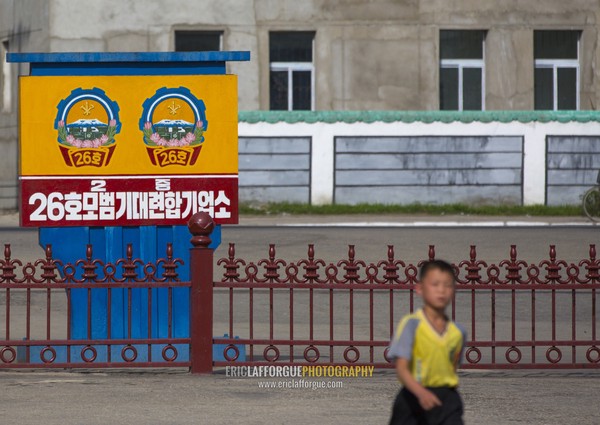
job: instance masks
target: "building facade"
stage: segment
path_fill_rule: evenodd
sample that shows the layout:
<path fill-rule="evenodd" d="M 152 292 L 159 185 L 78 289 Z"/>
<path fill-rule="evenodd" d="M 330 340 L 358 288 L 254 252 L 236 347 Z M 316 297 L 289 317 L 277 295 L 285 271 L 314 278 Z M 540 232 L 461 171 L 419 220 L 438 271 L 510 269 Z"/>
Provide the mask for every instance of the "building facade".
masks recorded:
<path fill-rule="evenodd" d="M 59 0 L 0 0 L 0 38 L 2 53 L 2 74 L 0 80 L 0 142 L 5 154 L 0 159 L 0 208 L 16 208 L 17 142 L 17 77 L 28 72 L 26 65 L 5 64 L 5 52 L 248 50 L 253 54 L 250 63 L 228 64 L 228 71 L 239 75 L 239 110 L 445 110 L 595 110 L 600 100 L 599 26 L 600 2 L 596 0 L 546 1 L 438 0 L 207 0 L 113 0 L 91 1 Z"/>

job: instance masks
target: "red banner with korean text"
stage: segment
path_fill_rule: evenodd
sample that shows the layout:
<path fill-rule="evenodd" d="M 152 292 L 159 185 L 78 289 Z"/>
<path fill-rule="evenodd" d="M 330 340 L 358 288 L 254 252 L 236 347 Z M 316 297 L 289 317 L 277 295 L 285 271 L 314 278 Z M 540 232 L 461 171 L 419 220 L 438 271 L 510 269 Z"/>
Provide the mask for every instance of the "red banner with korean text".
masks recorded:
<path fill-rule="evenodd" d="M 100 226 L 175 225 L 187 221 L 195 212 L 204 211 L 212 215 L 217 224 L 236 224 L 238 216 L 238 175 L 171 175 L 149 176 L 35 176 L 21 177 L 21 225 L 28 227 L 51 226 Z"/>

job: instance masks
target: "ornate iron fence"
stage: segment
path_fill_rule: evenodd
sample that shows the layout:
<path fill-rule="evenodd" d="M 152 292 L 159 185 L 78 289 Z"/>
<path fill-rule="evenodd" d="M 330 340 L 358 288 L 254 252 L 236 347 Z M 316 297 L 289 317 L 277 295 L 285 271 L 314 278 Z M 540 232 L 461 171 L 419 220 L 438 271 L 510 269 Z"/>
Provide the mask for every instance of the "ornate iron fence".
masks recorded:
<path fill-rule="evenodd" d="M 388 246 L 387 259 L 371 264 L 356 258 L 354 246 L 350 245 L 347 258 L 334 263 L 328 263 L 315 257 L 315 247 L 309 244 L 307 258 L 294 262 L 277 259 L 274 244 L 269 247 L 268 257 L 257 262 L 248 262 L 236 257 L 234 245 L 230 243 L 228 257 L 217 261 L 223 270 L 222 278 L 213 285 L 226 291 L 228 315 L 217 328 L 229 335 L 217 341 L 222 344 L 224 361 L 215 361 L 216 367 L 236 363 L 250 365 L 293 364 L 299 363 L 331 365 L 348 364 L 393 367 L 387 355 L 387 347 L 400 317 L 417 308 L 415 292 L 419 264 L 408 264 L 395 258 L 394 247 Z M 550 246 L 548 259 L 531 264 L 517 258 L 517 246 L 511 245 L 508 259 L 493 265 L 477 259 L 476 247 L 471 245 L 469 259 L 454 264 L 457 277 L 457 291 L 451 307 L 452 319 L 463 323 L 470 333 L 462 365 L 466 369 L 521 368 L 600 368 L 600 343 L 597 336 L 596 294 L 600 286 L 600 265 L 594 245 L 590 245 L 587 258 L 576 264 L 569 264 L 557 258 L 555 246 Z M 430 245 L 426 258 L 435 259 L 435 247 Z M 236 313 L 244 302 L 248 304 L 243 317 Z M 265 308 L 268 313 L 257 320 L 257 315 Z M 306 299 L 299 301 L 303 293 Z"/>
<path fill-rule="evenodd" d="M 131 245 L 127 246 L 126 257 L 114 263 L 106 263 L 93 257 L 92 246 L 88 244 L 85 257 L 74 264 L 64 264 L 53 258 L 51 245 L 46 246 L 45 258 L 25 264 L 11 256 L 11 247 L 7 243 L 4 250 L 4 259 L 0 261 L 0 293 L 0 311 L 3 310 L 4 325 L 0 331 L 0 368 L 104 368 L 109 367 L 190 366 L 187 350 L 191 338 L 173 338 L 173 291 L 179 288 L 189 289 L 191 283 L 178 281 L 177 268 L 184 262 L 173 257 L 170 243 L 166 248 L 166 257 L 152 263 L 145 263 L 140 259 L 134 258 Z M 164 298 L 164 314 L 160 314 L 159 298 Z"/>
<path fill-rule="evenodd" d="M 33 368 L 172 367 L 189 367 L 193 373 L 209 373 L 216 367 L 231 365 L 285 365 L 296 364 L 392 366 L 386 350 L 399 318 L 419 306 L 415 292 L 419 263 L 409 264 L 395 257 L 394 246 L 388 246 L 385 259 L 374 263 L 360 260 L 351 244 L 346 258 L 332 264 L 316 257 L 314 245 L 309 245 L 306 258 L 289 262 L 277 257 L 274 244 L 269 247 L 267 258 L 252 263 L 236 257 L 235 245 L 229 244 L 228 255 L 216 262 L 220 279 L 213 278 L 213 251 L 208 248 L 214 223 L 207 213 L 197 213 L 188 225 L 192 234 L 190 254 L 190 282 L 180 282 L 177 271 L 184 261 L 174 258 L 169 244 L 165 257 L 149 264 L 135 258 L 129 245 L 124 258 L 110 264 L 94 258 L 91 245 L 83 258 L 74 264 L 63 264 L 52 257 L 51 247 L 47 246 L 45 258 L 26 264 L 12 257 L 9 244 L 5 246 L 4 259 L 0 261 L 0 330 L 0 368 Z M 550 246 L 548 258 L 534 263 L 519 259 L 513 244 L 506 260 L 491 264 L 478 259 L 475 246 L 470 247 L 469 259 L 454 263 L 458 286 L 450 311 L 453 320 L 463 323 L 469 332 L 462 368 L 600 368 L 600 351 L 597 333 L 597 293 L 600 288 L 600 260 L 596 258 L 596 245 L 590 245 L 585 259 L 572 264 L 558 258 L 554 245 Z M 431 245 L 425 258 L 435 259 L 435 248 Z"/>

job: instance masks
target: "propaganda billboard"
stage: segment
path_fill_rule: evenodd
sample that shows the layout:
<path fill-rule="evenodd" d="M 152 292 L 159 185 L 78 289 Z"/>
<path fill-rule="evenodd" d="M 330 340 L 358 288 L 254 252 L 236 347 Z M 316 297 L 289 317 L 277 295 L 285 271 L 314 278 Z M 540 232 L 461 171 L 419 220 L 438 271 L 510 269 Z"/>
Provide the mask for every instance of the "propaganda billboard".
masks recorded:
<path fill-rule="evenodd" d="M 217 224 L 235 224 L 238 218 L 237 78 L 233 75 L 190 76 L 27 76 L 20 79 L 20 147 L 21 225 L 29 227 L 171 225 L 184 224 L 195 212 L 205 211 L 211 214 Z"/>

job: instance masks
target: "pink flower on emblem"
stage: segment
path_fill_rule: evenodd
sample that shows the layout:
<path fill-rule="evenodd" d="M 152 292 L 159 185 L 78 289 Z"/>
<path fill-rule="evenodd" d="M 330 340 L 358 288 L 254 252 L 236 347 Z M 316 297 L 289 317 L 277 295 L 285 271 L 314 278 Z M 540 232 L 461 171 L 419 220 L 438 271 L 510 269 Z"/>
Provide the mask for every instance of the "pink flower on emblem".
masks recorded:
<path fill-rule="evenodd" d="M 82 144 L 80 145 L 84 148 L 88 148 L 92 147 L 92 141 L 90 140 L 84 140 Z"/>
<path fill-rule="evenodd" d="M 99 140 L 101 145 L 102 145 L 108 142 L 109 139 L 107 135 L 105 134 L 101 136 Z"/>
<path fill-rule="evenodd" d="M 112 127 L 116 127 L 116 121 L 115 119 L 111 119 L 109 122 L 109 126 Z"/>
<path fill-rule="evenodd" d="M 153 141 L 155 143 L 159 144 L 159 142 L 161 138 L 159 134 L 157 133 L 153 133 L 150 137 L 151 141 Z"/>
<path fill-rule="evenodd" d="M 196 122 L 196 127 L 199 128 L 203 129 L 203 125 L 204 125 L 203 121 L 200 120 Z"/>
<path fill-rule="evenodd" d="M 192 133 L 188 132 L 185 136 L 186 144 L 190 144 L 195 141 L 195 135 Z"/>
<path fill-rule="evenodd" d="M 144 129 L 148 130 L 152 128 L 152 123 L 150 122 L 145 122 L 144 127 Z"/>
<path fill-rule="evenodd" d="M 65 123 L 64 124 L 64 120 L 60 120 L 58 123 L 58 127 L 61 128 L 63 128 Z"/>
<path fill-rule="evenodd" d="M 97 148 L 101 146 L 102 144 L 102 143 L 100 139 L 96 138 L 91 141 L 92 142 L 92 146 L 93 148 Z"/>
<path fill-rule="evenodd" d="M 176 139 L 172 139 L 168 141 L 167 141 L 166 145 L 170 147 L 175 147 L 179 146 L 179 141 Z"/>
<path fill-rule="evenodd" d="M 72 135 L 67 135 L 66 140 L 66 142 L 70 144 L 71 145 L 73 145 L 75 140 L 76 140 L 74 136 Z"/>
<path fill-rule="evenodd" d="M 72 143 L 70 144 L 75 147 L 80 148 L 82 147 L 82 141 L 79 139 L 74 139 Z"/>

